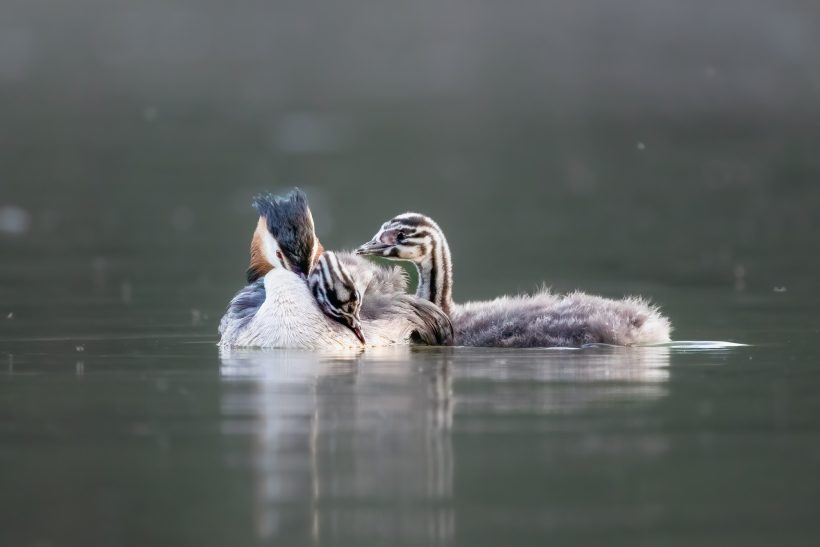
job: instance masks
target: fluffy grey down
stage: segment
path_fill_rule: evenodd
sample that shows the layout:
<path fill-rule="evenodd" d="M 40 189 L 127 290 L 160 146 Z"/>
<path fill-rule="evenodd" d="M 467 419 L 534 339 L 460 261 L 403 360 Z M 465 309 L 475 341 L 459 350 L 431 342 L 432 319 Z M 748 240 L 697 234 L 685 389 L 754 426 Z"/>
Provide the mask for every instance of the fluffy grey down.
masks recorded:
<path fill-rule="evenodd" d="M 408 276 L 405 270 L 399 266 L 384 267 L 349 252 L 336 252 L 336 256 L 348 271 L 362 295 L 362 304 L 360 315 L 362 320 L 375 320 L 381 317 L 397 315 L 405 317 L 415 325 L 414 341 L 430 345 L 452 345 L 454 341 L 454 332 L 449 318 L 435 304 L 407 293 L 408 285 Z"/>
<path fill-rule="evenodd" d="M 405 270 L 399 266 L 382 267 L 360 256 L 355 255 L 350 252 L 339 251 L 334 253 L 350 275 L 363 296 L 376 294 L 387 295 L 393 295 L 406 294 L 408 287 L 408 276 Z"/>
<path fill-rule="evenodd" d="M 455 330 L 455 345 L 489 347 L 578 347 L 585 344 L 598 343 L 630 346 L 670 341 L 671 325 L 656 307 L 637 297 L 614 300 L 578 292 L 562 295 L 551 294 L 546 288 L 533 295 L 499 297 L 490 301 L 456 304 L 451 317 Z"/>
<path fill-rule="evenodd" d="M 436 305 L 410 294 L 386 295 L 372 293 L 364 298 L 361 313 L 362 321 L 377 320 L 383 317 L 400 317 L 412 325 L 412 333 L 411 340 L 416 343 L 431 345 L 454 345 L 454 330 L 450 320 Z"/>

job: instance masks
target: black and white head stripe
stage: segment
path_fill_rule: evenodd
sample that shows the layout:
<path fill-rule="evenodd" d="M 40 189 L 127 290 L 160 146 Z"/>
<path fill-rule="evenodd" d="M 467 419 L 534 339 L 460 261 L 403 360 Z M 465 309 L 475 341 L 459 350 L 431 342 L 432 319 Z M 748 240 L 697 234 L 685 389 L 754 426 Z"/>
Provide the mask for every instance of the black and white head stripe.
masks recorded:
<path fill-rule="evenodd" d="M 359 312 L 361 305 L 361 296 L 355 285 L 352 278 L 333 252 L 325 251 L 320 257 L 316 266 L 310 275 L 308 280 L 309 286 L 319 306 L 326 315 L 352 329 L 360 328 Z"/>
<path fill-rule="evenodd" d="M 357 253 L 380 256 L 392 259 L 413 261 L 420 272 L 420 284 L 416 295 L 427 299 L 441 307 L 446 313 L 450 313 L 452 285 L 452 268 L 449 248 L 443 233 L 439 226 L 429 217 L 416 213 L 403 213 L 384 223 L 371 241 L 361 246 Z"/>
<path fill-rule="evenodd" d="M 306 194 L 297 188 L 283 197 L 275 196 L 269 193 L 259 195 L 254 200 L 253 205 L 259 213 L 265 220 L 268 231 L 275 240 L 290 266 L 294 271 L 307 275 L 310 269 L 316 246 L 316 239 L 313 219 L 308 204 Z"/>

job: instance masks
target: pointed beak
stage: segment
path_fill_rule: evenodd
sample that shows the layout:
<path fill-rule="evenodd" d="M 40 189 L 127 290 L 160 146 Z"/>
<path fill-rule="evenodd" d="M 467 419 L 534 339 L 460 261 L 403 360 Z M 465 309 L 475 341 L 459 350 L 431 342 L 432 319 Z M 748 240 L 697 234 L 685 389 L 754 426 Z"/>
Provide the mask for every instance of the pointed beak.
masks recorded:
<path fill-rule="evenodd" d="M 362 245 L 355 250 L 355 254 L 360 255 L 379 255 L 383 253 L 389 246 L 385 244 L 378 240 L 374 239 Z"/>
<path fill-rule="evenodd" d="M 365 344 L 366 346 L 366 341 L 361 328 L 359 324 L 351 329 L 364 346 Z"/>

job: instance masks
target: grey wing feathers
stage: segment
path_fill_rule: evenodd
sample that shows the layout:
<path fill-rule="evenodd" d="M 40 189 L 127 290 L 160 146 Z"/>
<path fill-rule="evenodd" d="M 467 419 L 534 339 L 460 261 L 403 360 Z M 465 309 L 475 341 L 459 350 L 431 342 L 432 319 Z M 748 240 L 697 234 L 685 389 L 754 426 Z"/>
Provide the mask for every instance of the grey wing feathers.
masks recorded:
<path fill-rule="evenodd" d="M 240 331 L 254 316 L 265 300 L 265 294 L 264 279 L 260 279 L 246 286 L 239 291 L 232 299 L 225 314 L 221 319 L 218 331 L 224 341 L 229 342 L 232 334 Z"/>

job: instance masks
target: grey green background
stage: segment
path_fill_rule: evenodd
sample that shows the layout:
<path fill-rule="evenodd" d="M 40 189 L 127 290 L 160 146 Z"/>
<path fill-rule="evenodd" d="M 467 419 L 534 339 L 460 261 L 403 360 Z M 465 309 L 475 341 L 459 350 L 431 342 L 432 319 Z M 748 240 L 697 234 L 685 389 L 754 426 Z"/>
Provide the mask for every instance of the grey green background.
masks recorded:
<path fill-rule="evenodd" d="M 369 2 L 38 2 L 10 0 L 0 6 L 0 539 L 4 545 L 502 544 L 805 545 L 818 539 L 818 376 L 820 197 L 820 7 L 809 1 Z M 308 192 L 324 246 L 348 249 L 368 239 L 385 219 L 409 209 L 431 214 L 445 229 L 454 253 L 457 301 L 535 289 L 543 282 L 561 291 L 578 288 L 611 296 L 642 294 L 655 300 L 674 321 L 677 340 L 731 340 L 753 344 L 745 349 L 548 352 L 425 350 L 400 355 L 333 358 L 283 352 L 221 359 L 215 347 L 217 320 L 242 280 L 254 220 L 250 199 L 257 191 L 285 191 L 296 184 Z"/>

